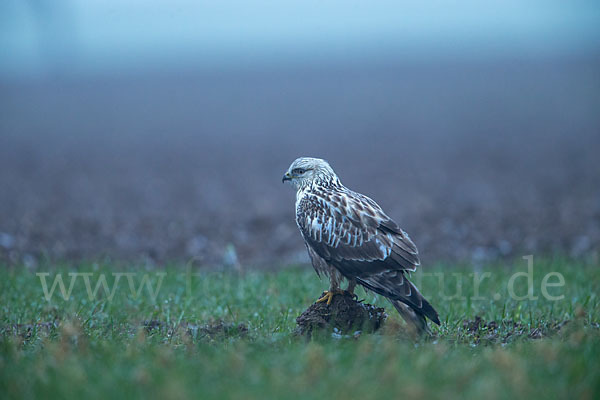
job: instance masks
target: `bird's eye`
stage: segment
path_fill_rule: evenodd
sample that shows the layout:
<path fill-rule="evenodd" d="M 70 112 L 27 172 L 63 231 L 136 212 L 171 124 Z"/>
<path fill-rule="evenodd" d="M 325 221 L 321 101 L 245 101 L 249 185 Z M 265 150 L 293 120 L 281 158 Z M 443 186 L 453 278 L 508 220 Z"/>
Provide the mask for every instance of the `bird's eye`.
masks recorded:
<path fill-rule="evenodd" d="M 301 175 L 305 173 L 306 171 L 305 169 L 301 168 L 296 168 L 292 170 L 292 173 L 295 175 Z"/>

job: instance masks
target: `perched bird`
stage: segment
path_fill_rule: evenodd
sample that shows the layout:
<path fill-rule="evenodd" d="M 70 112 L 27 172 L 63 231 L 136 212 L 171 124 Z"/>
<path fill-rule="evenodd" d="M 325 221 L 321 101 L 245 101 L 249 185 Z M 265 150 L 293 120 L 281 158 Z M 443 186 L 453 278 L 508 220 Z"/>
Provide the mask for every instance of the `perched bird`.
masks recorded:
<path fill-rule="evenodd" d="M 322 273 L 330 278 L 330 288 L 318 302 L 330 304 L 334 295 L 343 293 L 339 285 L 344 278 L 348 281 L 347 291 L 352 294 L 357 283 L 370 290 L 387 298 L 405 320 L 420 333 L 429 332 L 425 316 L 439 325 L 439 319 L 436 311 L 407 278 L 405 274 L 415 271 L 420 264 L 417 248 L 406 233 L 370 198 L 346 188 L 326 160 L 301 156 L 292 163 L 281 181 L 292 183 L 297 190 L 296 201 L 296 221 L 304 240 L 314 268 L 320 277 Z"/>

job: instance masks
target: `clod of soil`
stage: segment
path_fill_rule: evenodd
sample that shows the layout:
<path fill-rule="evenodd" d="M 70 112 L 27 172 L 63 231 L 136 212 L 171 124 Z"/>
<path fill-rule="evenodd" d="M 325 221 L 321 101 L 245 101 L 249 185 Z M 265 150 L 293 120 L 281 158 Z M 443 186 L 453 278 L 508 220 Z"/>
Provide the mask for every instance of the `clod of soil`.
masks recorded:
<path fill-rule="evenodd" d="M 245 337 L 248 333 L 248 328 L 244 323 L 237 324 L 218 321 L 202 325 L 195 324 L 183 321 L 178 325 L 173 327 L 159 320 L 146 320 L 141 323 L 147 334 L 164 331 L 170 336 L 182 330 L 194 339 L 214 339 L 236 337 Z"/>
<path fill-rule="evenodd" d="M 463 320 L 462 327 L 462 332 L 473 340 L 475 344 L 484 343 L 507 343 L 513 340 L 523 337 L 530 339 L 539 339 L 550 336 L 560 331 L 570 321 L 569 320 L 549 322 L 536 327 L 530 327 L 518 322 L 512 320 L 492 321 L 488 321 L 477 315 L 474 320 Z"/>
<path fill-rule="evenodd" d="M 327 306 L 326 302 L 314 303 L 296 319 L 297 324 L 296 333 L 300 335 L 304 335 L 311 336 L 317 332 L 321 332 L 326 334 L 333 333 L 341 335 L 352 334 L 358 331 L 365 333 L 372 333 L 379 329 L 383 324 L 387 317 L 384 309 L 379 307 L 357 301 L 353 296 L 348 293 L 344 293 L 333 297 L 331 304 Z"/>
<path fill-rule="evenodd" d="M 226 323 L 222 321 L 219 321 L 214 323 L 198 326 L 190 324 L 187 325 L 188 332 L 192 337 L 210 339 L 236 337 L 243 337 L 247 335 L 248 331 L 248 327 L 242 323 L 238 324 L 230 323 Z"/>
<path fill-rule="evenodd" d="M 37 333 L 39 334 L 42 333 L 46 335 L 50 334 L 57 329 L 59 325 L 59 321 L 53 321 L 51 322 L 39 322 L 31 324 L 14 324 L 5 326 L 0 328 L 0 335 L 6 335 L 19 336 L 27 340 L 29 339 Z"/>

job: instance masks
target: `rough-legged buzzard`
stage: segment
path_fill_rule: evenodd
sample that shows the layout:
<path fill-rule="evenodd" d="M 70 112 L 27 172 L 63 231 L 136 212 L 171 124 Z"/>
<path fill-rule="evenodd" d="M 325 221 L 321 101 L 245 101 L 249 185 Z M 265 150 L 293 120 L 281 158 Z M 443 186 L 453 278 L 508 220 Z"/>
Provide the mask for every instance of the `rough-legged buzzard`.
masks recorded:
<path fill-rule="evenodd" d="M 318 158 L 301 157 L 295 160 L 284 175 L 282 180 L 291 182 L 297 190 L 296 207 L 296 221 L 304 239 L 313 265 L 318 275 L 324 274 L 329 277 L 330 287 L 325 296 L 318 300 L 330 303 L 334 295 L 341 293 L 340 285 L 342 278 L 348 280 L 348 291 L 352 293 L 357 283 L 369 290 L 388 298 L 403 318 L 420 332 L 428 331 L 426 317 L 439 325 L 439 320 L 437 312 L 406 277 L 407 272 L 414 272 L 420 263 L 416 246 L 405 232 L 370 198 L 346 188 L 326 161 Z"/>

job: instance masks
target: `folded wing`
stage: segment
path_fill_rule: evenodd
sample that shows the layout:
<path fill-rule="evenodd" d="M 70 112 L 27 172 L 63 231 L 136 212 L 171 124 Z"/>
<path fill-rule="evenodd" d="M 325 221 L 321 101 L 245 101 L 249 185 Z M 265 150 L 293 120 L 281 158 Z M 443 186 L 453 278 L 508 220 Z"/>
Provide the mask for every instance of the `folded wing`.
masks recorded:
<path fill-rule="evenodd" d="M 434 321 L 438 322 L 437 314 L 412 283 L 406 279 L 404 272 L 414 272 L 420 263 L 416 246 L 405 232 L 370 198 L 349 190 L 332 192 L 328 191 L 311 193 L 300 200 L 297 209 L 297 221 L 307 245 L 324 260 L 334 266 L 346 277 L 355 279 L 365 287 L 390 299 L 401 301 Z"/>

